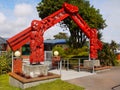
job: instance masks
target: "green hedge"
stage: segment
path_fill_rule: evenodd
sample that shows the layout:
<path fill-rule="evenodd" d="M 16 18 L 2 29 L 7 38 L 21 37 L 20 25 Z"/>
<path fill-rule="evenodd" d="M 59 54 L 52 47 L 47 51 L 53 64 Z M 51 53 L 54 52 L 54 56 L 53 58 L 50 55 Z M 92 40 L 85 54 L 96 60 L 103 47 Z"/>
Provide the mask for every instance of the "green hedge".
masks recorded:
<path fill-rule="evenodd" d="M 4 74 L 10 72 L 11 71 L 12 61 L 11 53 L 9 52 L 5 52 L 7 53 L 0 54 L 0 74 Z"/>

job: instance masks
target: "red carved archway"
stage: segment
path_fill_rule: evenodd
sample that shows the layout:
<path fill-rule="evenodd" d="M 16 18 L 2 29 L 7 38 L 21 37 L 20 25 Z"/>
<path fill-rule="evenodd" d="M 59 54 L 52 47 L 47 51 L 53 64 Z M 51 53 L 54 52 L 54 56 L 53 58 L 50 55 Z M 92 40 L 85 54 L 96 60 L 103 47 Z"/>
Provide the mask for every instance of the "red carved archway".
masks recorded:
<path fill-rule="evenodd" d="M 78 26 L 85 34 L 90 40 L 90 58 L 92 59 L 96 59 L 97 57 L 97 51 L 101 49 L 102 49 L 102 43 L 98 40 L 97 35 L 97 30 L 95 29 L 90 28 L 87 24 L 78 13 L 78 7 L 72 5 L 67 3 L 64 3 L 62 8 L 54 13 L 43 19 L 41 21 L 37 20 L 33 20 L 30 27 L 29 27 L 23 31 L 21 32 L 9 39 L 7 41 L 12 50 L 14 51 L 18 49 L 22 46 L 28 42 L 30 42 L 31 53 L 30 56 L 30 61 L 31 65 L 33 63 L 39 63 L 43 61 L 44 61 L 44 50 L 43 35 L 46 30 L 62 20 L 68 17 L 69 16 Z"/>

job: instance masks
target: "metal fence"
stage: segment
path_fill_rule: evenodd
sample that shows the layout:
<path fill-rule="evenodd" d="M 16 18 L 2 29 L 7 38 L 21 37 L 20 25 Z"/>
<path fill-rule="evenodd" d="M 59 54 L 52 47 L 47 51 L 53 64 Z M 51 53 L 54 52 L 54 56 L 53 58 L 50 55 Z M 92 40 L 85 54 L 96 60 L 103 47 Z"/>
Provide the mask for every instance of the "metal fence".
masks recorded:
<path fill-rule="evenodd" d="M 72 69 L 77 69 L 75 70 L 80 71 L 80 67 L 82 64 L 81 59 L 79 58 L 73 58 L 71 59 L 61 59 L 62 67 L 62 68 L 67 70 Z"/>
<path fill-rule="evenodd" d="M 85 68 L 84 65 L 84 60 L 88 60 L 88 58 L 70 58 L 72 59 L 65 58 L 61 58 L 60 62 L 56 62 L 56 66 L 53 66 L 52 63 L 52 59 L 50 58 L 46 58 L 45 63 L 47 66 L 48 64 L 49 70 L 52 69 L 56 69 L 54 68 L 59 69 L 72 70 L 70 69 L 75 70 L 79 72 L 82 71 L 87 71 L 94 72 L 94 64 L 93 62 L 93 67 L 89 68 Z"/>
<path fill-rule="evenodd" d="M 0 56 L 7 54 L 7 51 L 0 51 Z"/>
<path fill-rule="evenodd" d="M 84 62 L 84 60 L 88 60 L 88 58 L 61 58 L 60 62 L 56 62 L 56 66 L 53 66 L 52 62 L 52 58 L 53 56 L 52 51 L 45 51 L 45 57 L 44 64 L 47 65 L 49 70 L 57 68 L 55 69 L 60 69 L 71 70 L 69 69 L 75 70 L 79 72 L 84 70 L 88 70 L 82 67 L 85 67 L 83 66 Z M 93 73 L 94 71 L 94 64 L 92 68 L 91 69 Z"/>

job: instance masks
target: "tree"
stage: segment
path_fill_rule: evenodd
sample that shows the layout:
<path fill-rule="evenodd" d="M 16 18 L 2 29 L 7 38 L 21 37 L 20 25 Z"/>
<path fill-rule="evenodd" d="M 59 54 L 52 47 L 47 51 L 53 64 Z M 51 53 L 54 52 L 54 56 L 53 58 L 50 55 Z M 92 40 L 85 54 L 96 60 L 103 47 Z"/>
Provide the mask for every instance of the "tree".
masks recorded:
<path fill-rule="evenodd" d="M 59 32 L 56 36 L 55 34 L 54 37 L 56 39 L 68 39 L 68 37 L 66 33 Z"/>
<path fill-rule="evenodd" d="M 92 6 L 90 5 L 89 1 L 81 0 L 56 0 L 58 1 L 54 0 L 43 0 L 38 4 L 37 8 L 38 14 L 39 12 L 39 17 L 43 18 L 42 19 L 46 17 L 56 11 L 60 9 L 61 7 L 62 9 L 62 4 L 65 2 L 67 2 L 76 6 L 78 6 L 79 10 L 79 13 L 81 16 L 87 23 L 91 28 L 96 28 L 98 30 L 99 38 L 101 39 L 102 34 L 100 30 L 105 28 L 106 26 L 105 20 L 103 19 L 101 14 L 99 13 L 99 9 L 97 10 Z M 66 18 L 68 19 L 63 20 L 63 22 L 60 22 L 61 27 L 63 27 L 63 26 L 67 28 L 69 28 L 69 29 L 71 36 L 69 40 L 69 45 L 70 43 L 71 47 L 76 48 L 82 47 L 85 43 L 87 38 L 84 34 L 77 26 L 70 18 Z"/>
<path fill-rule="evenodd" d="M 117 61 L 115 60 L 117 60 L 115 52 L 115 50 L 117 46 L 117 44 L 113 41 L 111 41 L 110 45 L 109 43 L 105 43 L 103 44 L 103 48 L 100 52 L 99 50 L 98 58 L 100 59 L 102 65 L 111 65 L 115 66 L 117 63 Z"/>
<path fill-rule="evenodd" d="M 112 40 L 110 44 L 110 47 L 113 52 L 115 52 L 118 47 L 117 43 L 116 42 Z"/>

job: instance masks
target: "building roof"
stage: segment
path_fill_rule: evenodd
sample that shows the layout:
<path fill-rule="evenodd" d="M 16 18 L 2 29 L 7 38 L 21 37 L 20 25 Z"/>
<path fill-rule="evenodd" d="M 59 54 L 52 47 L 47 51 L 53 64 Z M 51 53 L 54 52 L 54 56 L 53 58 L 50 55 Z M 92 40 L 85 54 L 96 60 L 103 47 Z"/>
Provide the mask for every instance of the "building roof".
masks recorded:
<path fill-rule="evenodd" d="M 2 44 L 6 43 L 6 40 L 4 38 L 0 37 L 0 44 Z"/>
<path fill-rule="evenodd" d="M 48 40 L 44 40 L 44 44 L 66 44 L 66 40 L 64 39 L 52 39 Z M 0 44 L 7 43 L 7 41 L 6 43 L 7 38 L 4 38 L 0 37 Z M 29 43 L 30 42 L 26 43 L 29 44 Z"/>
<path fill-rule="evenodd" d="M 66 40 L 64 39 L 53 39 L 51 40 L 46 40 L 45 39 L 44 44 L 66 44 Z"/>

